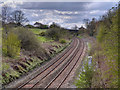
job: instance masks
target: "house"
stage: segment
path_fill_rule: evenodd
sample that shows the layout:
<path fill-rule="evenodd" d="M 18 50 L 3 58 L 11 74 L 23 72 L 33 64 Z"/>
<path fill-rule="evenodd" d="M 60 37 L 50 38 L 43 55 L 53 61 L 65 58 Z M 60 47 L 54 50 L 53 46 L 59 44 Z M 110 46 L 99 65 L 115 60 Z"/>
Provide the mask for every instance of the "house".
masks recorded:
<path fill-rule="evenodd" d="M 41 28 L 42 24 L 38 22 L 37 21 L 34 25 L 34 26 L 39 28 L 40 26 Z"/>
<path fill-rule="evenodd" d="M 82 25 L 79 29 L 79 35 L 81 33 L 85 33 L 86 31 L 86 30 Z"/>

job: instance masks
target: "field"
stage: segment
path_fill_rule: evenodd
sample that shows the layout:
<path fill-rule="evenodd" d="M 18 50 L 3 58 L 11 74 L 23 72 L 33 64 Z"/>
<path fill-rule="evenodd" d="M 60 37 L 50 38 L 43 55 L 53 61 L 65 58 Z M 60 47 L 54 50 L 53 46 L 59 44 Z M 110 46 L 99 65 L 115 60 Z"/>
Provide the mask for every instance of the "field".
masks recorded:
<path fill-rule="evenodd" d="M 42 43 L 47 42 L 54 41 L 52 39 L 48 38 L 47 38 L 44 36 L 39 36 L 38 34 L 39 34 L 42 32 L 46 32 L 48 30 L 46 29 L 29 29 L 35 34 L 37 34 L 37 35 L 36 36 L 38 40 L 42 42 Z"/>
<path fill-rule="evenodd" d="M 35 34 L 40 34 L 42 32 L 46 32 L 47 29 L 40 29 L 34 28 L 36 29 L 29 29 Z"/>
<path fill-rule="evenodd" d="M 44 43 L 45 42 L 49 42 L 54 40 L 47 38 L 44 36 L 37 36 L 37 39 L 42 42 Z"/>

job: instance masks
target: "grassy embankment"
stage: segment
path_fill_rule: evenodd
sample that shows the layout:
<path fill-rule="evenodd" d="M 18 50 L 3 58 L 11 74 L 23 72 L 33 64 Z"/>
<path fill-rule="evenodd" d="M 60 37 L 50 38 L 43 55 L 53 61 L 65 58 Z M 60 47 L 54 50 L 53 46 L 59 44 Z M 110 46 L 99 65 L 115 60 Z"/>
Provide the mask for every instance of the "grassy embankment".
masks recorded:
<path fill-rule="evenodd" d="M 66 40 L 65 44 L 64 42 L 63 44 L 58 41 L 56 41 L 52 39 L 45 36 L 40 36 L 39 34 L 43 32 L 45 32 L 48 30 L 36 29 L 31 29 L 27 30 L 24 28 L 17 28 L 13 29 L 12 27 L 12 30 L 8 32 L 7 39 L 6 37 L 4 29 L 3 32 L 3 41 L 4 47 L 1 49 L 3 49 L 2 70 L 2 85 L 5 85 L 21 77 L 21 76 L 25 76 L 27 72 L 28 72 L 39 66 L 44 62 L 47 61 L 54 56 L 63 50 L 64 50 L 65 47 L 69 45 L 70 41 L 71 40 Z M 47 53 L 50 52 L 52 53 Z M 13 49 L 14 47 L 14 51 Z"/>
<path fill-rule="evenodd" d="M 46 32 L 48 30 L 46 29 L 29 29 L 35 34 L 36 34 L 37 39 L 41 41 L 40 42 L 44 43 L 45 42 L 54 41 L 52 39 L 48 38 L 47 38 L 44 36 L 40 36 L 39 34 L 43 32 Z"/>
<path fill-rule="evenodd" d="M 45 36 L 46 35 L 41 36 L 40 33 L 44 33 L 45 34 L 47 30 L 50 30 L 48 29 L 30 29 L 36 36 L 39 41 L 43 43 L 43 47 L 45 48 L 47 47 L 44 47 L 44 43 L 48 45 L 48 46 L 52 46 L 52 48 L 54 52 L 54 53 L 51 54 L 51 57 L 55 57 L 54 56 L 62 51 L 70 44 L 71 40 L 65 39 L 66 40 L 62 39 L 58 40 L 60 41 L 56 41 L 50 38 Z"/>
<path fill-rule="evenodd" d="M 83 68 L 86 70 L 81 71 L 79 77 L 79 78 L 76 83 L 76 86 L 80 88 L 112 88 L 116 88 L 120 87 L 119 82 L 119 76 L 118 78 L 119 71 L 118 62 L 119 64 L 118 53 L 119 45 L 118 38 L 119 34 L 118 36 L 120 21 L 119 23 L 118 17 L 120 17 L 120 8 L 118 7 L 112 7 L 112 8 L 109 12 L 104 15 L 103 16 L 100 20 L 95 22 L 94 25 L 95 26 L 97 26 L 91 31 L 96 31 L 95 35 L 94 33 L 92 34 L 95 38 L 96 39 L 94 43 L 91 43 L 91 48 L 89 53 L 88 53 L 91 57 L 92 55 L 92 67 L 94 68 Z M 86 62 L 86 64 L 82 66 L 89 66 Z M 91 30 L 90 26 L 89 25 L 88 30 Z M 91 72 L 94 72 L 92 75 Z M 91 24 L 93 21 L 90 23 Z M 88 45 L 89 47 L 89 44 Z"/>

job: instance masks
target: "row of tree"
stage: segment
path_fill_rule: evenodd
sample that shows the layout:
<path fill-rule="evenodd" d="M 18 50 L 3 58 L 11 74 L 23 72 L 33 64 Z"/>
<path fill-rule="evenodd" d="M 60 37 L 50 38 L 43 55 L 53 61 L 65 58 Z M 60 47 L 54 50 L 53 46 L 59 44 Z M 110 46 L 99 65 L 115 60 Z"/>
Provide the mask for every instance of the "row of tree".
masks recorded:
<path fill-rule="evenodd" d="M 118 55 L 119 55 L 119 40 L 120 22 L 119 20 L 120 16 L 120 2 L 119 4 L 111 9 L 98 20 L 97 21 L 94 17 L 91 21 L 89 19 L 85 19 L 86 27 L 87 27 L 86 30 L 87 31 L 86 33 L 91 36 L 96 37 L 96 42 L 92 48 L 91 53 L 90 55 L 93 56 L 92 64 L 93 62 L 94 67 L 91 72 L 87 71 L 88 69 L 87 70 L 82 72 L 82 74 L 80 74 L 80 77 L 77 83 L 77 86 L 81 88 L 81 87 L 86 88 L 86 87 L 91 88 L 116 88 L 120 87 L 119 78 L 118 73 L 119 75 L 119 63 L 120 63 Z M 94 72 L 91 77 L 91 73 L 93 70 Z M 89 85 L 88 80 L 90 80 L 90 84 Z M 80 81 L 83 80 L 85 81 Z"/>
<path fill-rule="evenodd" d="M 100 26 L 101 22 L 105 22 L 106 25 L 108 25 L 106 26 L 110 28 L 110 26 L 112 23 L 112 22 L 111 18 L 115 15 L 117 10 L 118 10 L 117 7 L 111 7 L 113 8 L 109 10 L 105 15 L 101 16 L 100 17 L 98 21 L 96 18 L 92 18 L 92 20 L 88 19 L 84 19 L 83 21 L 85 22 L 86 28 L 86 32 L 84 32 L 91 36 L 95 36 L 96 37 L 99 31 L 99 28 L 98 27 Z"/>

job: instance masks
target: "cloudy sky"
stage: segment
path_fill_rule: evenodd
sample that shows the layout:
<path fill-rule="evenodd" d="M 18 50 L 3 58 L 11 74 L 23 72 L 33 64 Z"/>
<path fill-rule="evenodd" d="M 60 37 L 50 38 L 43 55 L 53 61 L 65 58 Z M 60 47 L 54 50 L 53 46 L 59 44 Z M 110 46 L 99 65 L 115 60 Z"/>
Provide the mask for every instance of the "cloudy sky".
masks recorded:
<path fill-rule="evenodd" d="M 62 27 L 71 28 L 75 26 L 76 24 L 79 28 L 82 24 L 84 27 L 83 19 L 90 19 L 95 18 L 99 19 L 100 16 L 104 14 L 110 9 L 118 3 L 116 2 L 108 2 L 111 0 L 107 0 L 107 2 L 100 2 L 96 2 L 93 0 L 95 2 L 71 2 L 74 0 L 69 0 L 70 2 L 19 2 L 20 3 L 12 2 L 13 3 L 9 2 L 9 4 L 14 10 L 17 9 L 21 9 L 25 14 L 28 19 L 30 24 L 34 24 L 36 22 L 41 22 L 41 23 L 50 25 L 53 21 L 54 22 L 62 26 Z M 20 0 L 22 1 L 24 0 Z"/>

